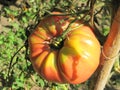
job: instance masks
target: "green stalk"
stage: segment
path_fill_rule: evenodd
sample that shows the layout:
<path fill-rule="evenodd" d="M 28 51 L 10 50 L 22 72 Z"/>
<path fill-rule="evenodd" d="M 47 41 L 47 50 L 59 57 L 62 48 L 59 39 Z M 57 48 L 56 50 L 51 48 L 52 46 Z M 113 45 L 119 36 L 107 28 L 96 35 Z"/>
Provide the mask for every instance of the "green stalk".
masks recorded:
<path fill-rule="evenodd" d="M 71 25 L 77 20 L 79 19 L 75 18 L 76 19 L 72 20 L 66 29 L 66 31 L 65 29 L 60 37 L 63 39 L 65 39 L 66 35 L 72 30 L 74 29 L 70 29 Z"/>

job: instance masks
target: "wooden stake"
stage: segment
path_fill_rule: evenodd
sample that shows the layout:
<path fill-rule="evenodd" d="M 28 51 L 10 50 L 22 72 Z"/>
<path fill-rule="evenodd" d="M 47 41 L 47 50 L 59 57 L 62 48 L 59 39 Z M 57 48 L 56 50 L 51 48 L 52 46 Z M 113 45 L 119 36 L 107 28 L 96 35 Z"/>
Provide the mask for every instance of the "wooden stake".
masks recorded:
<path fill-rule="evenodd" d="M 101 65 L 99 71 L 100 69 L 99 75 L 98 73 L 98 77 L 94 90 L 104 90 L 106 84 L 108 79 L 109 79 L 109 76 L 112 68 L 117 56 L 118 56 L 120 49 L 120 7 L 119 7 L 116 14 L 115 15 L 115 16 L 113 20 L 110 32 L 106 41 L 103 47 L 102 53 L 101 56 Z"/>

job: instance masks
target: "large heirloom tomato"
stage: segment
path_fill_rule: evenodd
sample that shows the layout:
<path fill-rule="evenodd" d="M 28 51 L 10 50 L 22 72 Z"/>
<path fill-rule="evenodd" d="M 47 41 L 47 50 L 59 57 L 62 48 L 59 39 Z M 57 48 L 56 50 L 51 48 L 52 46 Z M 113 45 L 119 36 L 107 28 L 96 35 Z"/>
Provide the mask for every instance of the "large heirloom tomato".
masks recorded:
<path fill-rule="evenodd" d="M 82 25 L 77 21 L 72 23 L 69 29 L 71 29 L 64 37 L 66 38 L 63 38 L 61 37 L 70 23 L 71 21 L 71 19 L 65 16 L 49 16 L 41 21 L 34 31 L 32 33 L 29 38 L 30 54 L 30 56 L 31 62 L 35 70 L 45 79 L 49 81 L 61 83 L 66 83 L 77 84 L 85 81 L 93 74 L 97 67 L 99 63 L 100 51 L 100 45 L 98 41 L 92 31 L 90 27 L 83 25 Z"/>

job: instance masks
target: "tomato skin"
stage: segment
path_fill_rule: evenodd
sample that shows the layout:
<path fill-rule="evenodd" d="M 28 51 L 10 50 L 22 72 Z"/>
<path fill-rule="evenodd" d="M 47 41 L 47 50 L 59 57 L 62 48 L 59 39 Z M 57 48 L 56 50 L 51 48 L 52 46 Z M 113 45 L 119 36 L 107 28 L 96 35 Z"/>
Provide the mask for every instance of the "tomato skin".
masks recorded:
<path fill-rule="evenodd" d="M 64 75 L 67 80 L 71 83 L 75 83 L 74 84 L 86 81 L 94 72 L 96 69 L 99 63 L 100 51 L 100 47 L 99 43 L 95 43 L 97 42 L 96 38 L 95 38 L 93 33 L 92 33 L 90 28 L 86 26 L 84 26 L 82 27 L 77 29 L 71 32 L 71 34 L 70 34 L 68 39 L 65 40 L 64 46 L 60 51 L 59 60 L 60 58 L 59 62 L 60 68 L 62 72 L 64 72 L 65 75 Z M 64 62 L 69 62 L 69 64 L 67 63 Z"/>
<path fill-rule="evenodd" d="M 57 50 L 52 49 L 49 44 L 54 37 L 60 36 L 67 27 L 70 22 L 69 20 L 68 20 L 61 22 L 62 19 L 67 18 L 64 16 L 50 16 L 41 21 L 40 23 L 29 37 L 30 55 L 31 62 L 35 70 L 44 78 L 49 81 L 63 83 L 67 83 L 76 84 L 81 83 L 87 80 L 95 71 L 99 64 L 100 52 L 100 45 L 98 41 L 92 31 L 90 27 L 83 25 L 82 27 L 78 22 L 74 22 L 74 24 L 69 28 L 73 29 L 67 35 L 64 41 L 63 46 L 61 49 Z"/>

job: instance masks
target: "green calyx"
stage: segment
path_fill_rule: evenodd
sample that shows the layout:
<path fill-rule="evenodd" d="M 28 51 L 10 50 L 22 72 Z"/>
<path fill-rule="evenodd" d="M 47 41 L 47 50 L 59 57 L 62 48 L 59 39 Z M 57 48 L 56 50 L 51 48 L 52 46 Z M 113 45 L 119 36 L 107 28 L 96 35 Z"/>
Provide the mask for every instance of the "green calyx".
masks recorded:
<path fill-rule="evenodd" d="M 63 47 L 63 43 L 64 39 L 63 38 L 59 36 L 60 37 L 56 37 L 52 39 L 51 40 L 49 45 L 51 49 L 56 50 L 58 50 Z"/>

